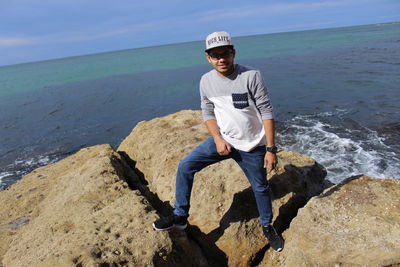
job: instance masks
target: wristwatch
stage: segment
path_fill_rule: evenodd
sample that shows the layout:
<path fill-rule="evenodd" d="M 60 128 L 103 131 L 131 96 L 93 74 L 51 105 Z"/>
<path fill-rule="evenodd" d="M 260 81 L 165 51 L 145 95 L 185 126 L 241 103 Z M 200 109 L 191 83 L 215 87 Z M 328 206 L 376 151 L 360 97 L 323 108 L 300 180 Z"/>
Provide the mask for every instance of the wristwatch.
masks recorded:
<path fill-rule="evenodd" d="M 269 152 L 276 154 L 277 152 L 277 147 L 276 146 L 272 146 L 270 147 L 266 147 L 266 151 Z"/>

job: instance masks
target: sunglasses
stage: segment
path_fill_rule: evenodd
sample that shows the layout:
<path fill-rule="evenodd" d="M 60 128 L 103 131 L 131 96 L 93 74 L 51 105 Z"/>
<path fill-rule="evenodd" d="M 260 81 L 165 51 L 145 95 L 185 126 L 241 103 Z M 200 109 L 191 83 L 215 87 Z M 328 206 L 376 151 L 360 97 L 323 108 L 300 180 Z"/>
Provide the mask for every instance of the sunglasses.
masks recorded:
<path fill-rule="evenodd" d="M 226 51 L 219 53 L 213 52 L 209 53 L 209 56 L 213 59 L 227 58 L 231 56 L 233 53 L 233 51 L 231 50 L 226 50 Z"/>

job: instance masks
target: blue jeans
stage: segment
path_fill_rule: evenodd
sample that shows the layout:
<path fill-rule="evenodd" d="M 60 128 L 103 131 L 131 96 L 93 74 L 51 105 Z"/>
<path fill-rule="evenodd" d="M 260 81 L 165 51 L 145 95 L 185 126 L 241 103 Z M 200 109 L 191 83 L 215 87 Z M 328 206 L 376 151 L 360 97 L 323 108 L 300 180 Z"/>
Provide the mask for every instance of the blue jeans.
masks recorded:
<path fill-rule="evenodd" d="M 257 147 L 250 152 L 246 152 L 232 148 L 232 152 L 228 155 L 224 156 L 219 155 L 216 150 L 216 146 L 212 137 L 209 137 L 181 161 L 178 167 L 176 178 L 176 196 L 174 214 L 181 216 L 188 216 L 190 207 L 190 199 L 194 176 L 195 173 L 210 165 L 226 159 L 233 158 L 241 168 L 251 184 L 255 197 L 260 217 L 260 221 L 261 225 L 269 225 L 272 221 L 272 212 L 270 191 L 266 175 L 266 169 L 263 167 L 264 163 L 264 158 L 266 151 L 265 146 L 261 146 Z"/>

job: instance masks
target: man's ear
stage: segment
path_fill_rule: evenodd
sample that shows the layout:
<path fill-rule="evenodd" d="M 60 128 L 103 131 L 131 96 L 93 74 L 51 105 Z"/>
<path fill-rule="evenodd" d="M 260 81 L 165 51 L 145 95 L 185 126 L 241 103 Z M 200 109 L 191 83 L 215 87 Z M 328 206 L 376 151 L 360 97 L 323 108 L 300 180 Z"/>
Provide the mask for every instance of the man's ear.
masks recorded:
<path fill-rule="evenodd" d="M 206 51 L 205 56 L 206 58 L 209 63 L 211 63 L 211 60 L 209 55 Z"/>

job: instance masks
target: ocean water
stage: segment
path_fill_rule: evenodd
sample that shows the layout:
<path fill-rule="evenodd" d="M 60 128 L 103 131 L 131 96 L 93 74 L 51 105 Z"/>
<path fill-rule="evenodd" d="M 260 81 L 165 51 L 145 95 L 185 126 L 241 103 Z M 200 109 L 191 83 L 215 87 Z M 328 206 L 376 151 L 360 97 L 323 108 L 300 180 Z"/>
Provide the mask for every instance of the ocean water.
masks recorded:
<path fill-rule="evenodd" d="M 361 26 L 252 36 L 233 38 L 237 50 L 236 63 L 252 66 L 261 70 L 273 101 L 277 124 L 277 141 L 279 147 L 311 156 L 327 168 L 329 181 L 337 183 L 350 176 L 363 174 L 378 178 L 389 177 L 400 180 L 400 24 L 377 24 Z M 200 109 L 198 87 L 200 76 L 211 68 L 204 58 L 203 41 L 120 51 L 0 67 L 0 188 L 7 187 L 35 168 L 58 161 L 84 147 L 107 142 L 116 147 L 138 122 L 169 114 L 184 109 Z"/>

